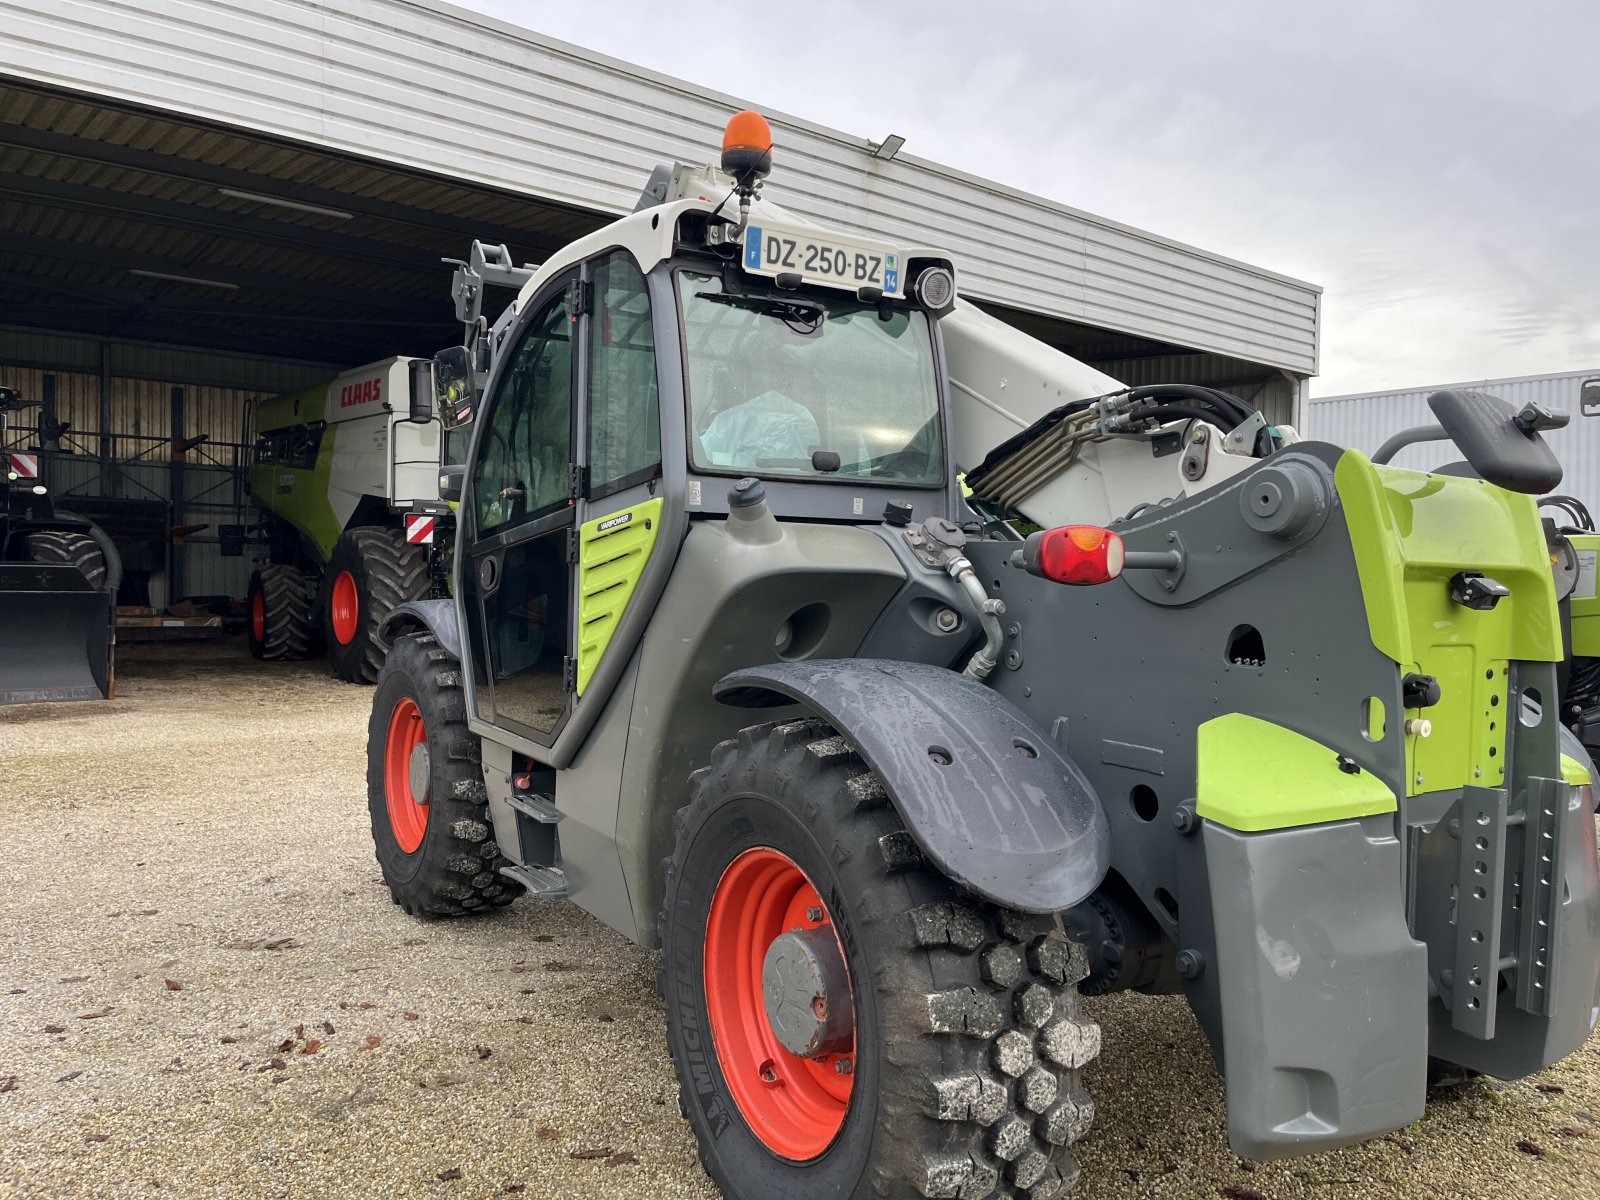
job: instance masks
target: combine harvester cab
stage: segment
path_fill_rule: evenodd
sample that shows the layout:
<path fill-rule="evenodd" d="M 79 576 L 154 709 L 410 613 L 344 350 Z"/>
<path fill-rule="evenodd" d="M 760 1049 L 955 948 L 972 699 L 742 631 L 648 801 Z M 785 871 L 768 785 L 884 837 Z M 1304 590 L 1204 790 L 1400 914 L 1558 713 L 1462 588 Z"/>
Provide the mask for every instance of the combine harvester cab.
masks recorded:
<path fill-rule="evenodd" d="M 0 704 L 102 699 L 111 696 L 113 677 L 114 607 L 121 566 L 110 540 L 90 521 L 56 512 L 42 468 L 47 456 L 35 450 L 5 450 L 7 414 L 32 406 L 10 389 L 0 388 L 0 595 Z"/>

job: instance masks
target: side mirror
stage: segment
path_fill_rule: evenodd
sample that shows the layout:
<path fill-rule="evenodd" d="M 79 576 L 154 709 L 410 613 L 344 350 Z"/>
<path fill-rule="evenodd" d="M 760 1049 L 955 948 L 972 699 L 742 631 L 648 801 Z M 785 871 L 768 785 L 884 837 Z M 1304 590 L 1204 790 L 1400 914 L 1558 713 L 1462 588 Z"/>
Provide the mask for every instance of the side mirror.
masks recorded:
<path fill-rule="evenodd" d="M 464 486 L 466 467 L 461 464 L 441 465 L 439 472 L 439 496 L 441 500 L 454 503 L 461 500 Z"/>
<path fill-rule="evenodd" d="M 1564 471 L 1538 430 L 1555 427 L 1553 414 L 1537 411 L 1520 413 L 1507 402 L 1487 392 L 1466 389 L 1441 391 L 1429 396 L 1428 404 L 1445 431 L 1480 478 L 1504 489 L 1537 496 L 1550 493 L 1559 485 Z"/>
<path fill-rule="evenodd" d="M 434 363 L 430 360 L 419 359 L 411 362 L 409 380 L 409 408 L 406 420 L 423 425 L 432 421 L 434 410 Z"/>
<path fill-rule="evenodd" d="M 438 353 L 430 365 L 434 394 L 441 423 L 448 429 L 472 421 L 476 398 L 475 376 L 472 350 L 464 346 L 449 348 Z"/>

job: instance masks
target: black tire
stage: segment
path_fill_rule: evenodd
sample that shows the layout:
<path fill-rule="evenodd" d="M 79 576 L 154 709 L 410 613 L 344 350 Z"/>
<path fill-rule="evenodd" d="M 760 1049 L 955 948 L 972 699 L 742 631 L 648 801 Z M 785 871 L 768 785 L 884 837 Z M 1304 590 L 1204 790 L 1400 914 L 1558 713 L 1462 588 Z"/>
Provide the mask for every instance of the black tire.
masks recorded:
<path fill-rule="evenodd" d="M 302 660 L 314 656 L 319 649 L 315 620 L 315 585 L 306 573 L 297 567 L 281 564 L 269 564 L 252 573 L 247 595 L 246 620 L 247 637 L 252 655 L 259 660 Z"/>
<path fill-rule="evenodd" d="M 416 633 L 400 638 L 387 658 L 374 694 L 368 739 L 369 809 L 376 857 L 394 902 L 411 915 L 456 916 L 491 910 L 511 903 L 522 889 L 499 873 L 508 862 L 499 852 L 494 836 L 480 764 L 480 741 L 468 730 L 460 664 L 430 633 Z M 425 732 L 426 758 L 419 771 L 425 782 L 426 813 L 419 840 L 408 848 L 405 830 L 391 812 L 390 783 L 405 786 L 395 798 L 403 813 L 406 799 L 416 800 L 411 779 L 390 778 L 387 761 L 398 715 L 408 703 L 415 706 Z"/>
<path fill-rule="evenodd" d="M 41 531 L 28 534 L 29 555 L 32 561 L 42 563 L 74 565 L 95 589 L 105 589 L 109 586 L 107 562 L 102 548 L 91 534 L 68 531 Z"/>
<path fill-rule="evenodd" d="M 401 530 L 371 527 L 347 530 L 336 543 L 325 574 L 322 601 L 324 639 L 336 674 L 349 683 L 372 683 L 377 680 L 390 646 L 380 635 L 382 623 L 399 603 L 427 597 L 429 586 L 427 548 L 407 544 Z M 347 576 L 354 588 L 354 602 L 347 621 L 338 619 L 341 579 Z"/>
<path fill-rule="evenodd" d="M 1094 1107 L 1081 1088 L 1080 1069 L 1099 1051 L 1100 1029 L 1080 1015 L 1077 983 L 1088 973 L 1085 954 L 1059 934 L 1055 920 L 1005 910 L 971 896 L 926 863 L 905 830 L 879 781 L 844 738 L 822 722 L 808 720 L 751 728 L 715 749 L 711 765 L 691 778 L 691 803 L 676 816 L 676 847 L 667 861 L 658 984 L 666 1007 L 668 1041 L 680 1081 L 680 1105 L 696 1134 L 705 1169 L 731 1200 L 807 1196 L 1054 1197 L 1069 1191 L 1079 1173 L 1068 1148 L 1088 1131 Z M 757 846 L 778 850 L 800 868 L 825 900 L 850 973 L 855 1012 L 855 1078 L 840 1128 L 826 1149 L 805 1163 L 780 1158 L 751 1131 L 724 1076 L 708 1013 L 705 952 L 710 904 L 730 863 Z"/>

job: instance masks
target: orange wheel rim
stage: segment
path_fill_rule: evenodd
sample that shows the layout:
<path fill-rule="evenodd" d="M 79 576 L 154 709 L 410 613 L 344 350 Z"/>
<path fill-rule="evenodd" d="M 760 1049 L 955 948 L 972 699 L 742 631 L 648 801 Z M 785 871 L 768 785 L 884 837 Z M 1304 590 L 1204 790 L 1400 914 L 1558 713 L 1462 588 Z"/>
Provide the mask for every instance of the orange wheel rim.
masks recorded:
<path fill-rule="evenodd" d="M 257 643 L 264 643 L 266 624 L 264 594 L 258 590 L 252 597 L 250 611 L 250 620 L 252 633 Z"/>
<path fill-rule="evenodd" d="M 355 638 L 358 626 L 359 610 L 359 591 L 353 575 L 348 571 L 342 571 L 334 580 L 330 596 L 331 624 L 336 639 L 342 645 L 349 645 Z"/>
<path fill-rule="evenodd" d="M 407 854 L 414 853 L 422 843 L 429 817 L 428 793 L 425 785 L 419 797 L 413 788 L 412 773 L 417 750 L 421 748 L 426 754 L 427 732 L 419 707 L 410 697 L 404 697 L 396 704 L 389 721 L 385 747 L 385 770 L 384 779 L 387 810 L 394 838 L 402 851 Z"/>
<path fill-rule="evenodd" d="M 789 1161 L 812 1161 L 830 1147 L 844 1125 L 853 1088 L 856 1047 L 853 1035 L 848 1050 L 801 1059 L 783 1046 L 769 1024 L 763 993 L 763 966 L 767 950 L 778 936 L 789 931 L 831 926 L 831 917 L 816 888 L 793 860 L 772 848 L 758 847 L 743 852 L 726 868 L 715 890 L 707 920 L 704 972 L 708 1017 L 718 1062 L 739 1110 L 749 1128 L 769 1151 Z"/>

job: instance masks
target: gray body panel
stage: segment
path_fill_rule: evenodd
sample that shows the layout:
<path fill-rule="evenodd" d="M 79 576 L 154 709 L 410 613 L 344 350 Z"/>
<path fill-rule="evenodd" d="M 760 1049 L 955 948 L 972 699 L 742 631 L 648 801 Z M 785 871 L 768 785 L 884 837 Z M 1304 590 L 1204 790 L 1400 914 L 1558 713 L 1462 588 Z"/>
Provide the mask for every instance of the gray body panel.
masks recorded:
<path fill-rule="evenodd" d="M 1254 715 L 1341 750 L 1397 793 L 1404 792 L 1404 758 L 1397 735 L 1375 743 L 1354 735 L 1365 698 L 1377 695 L 1390 713 L 1402 712 L 1399 668 L 1372 645 L 1347 529 L 1329 480 L 1330 508 L 1314 536 L 1278 539 L 1247 526 L 1241 511 L 1254 470 L 1219 488 L 1142 515 L 1121 529 L 1129 550 L 1162 550 L 1175 531 L 1188 552 L 1190 566 L 1171 594 L 1157 584 L 1155 571 L 1133 572 L 1099 587 L 1065 587 L 1009 566 L 1015 542 L 971 542 L 966 550 L 988 590 L 1007 604 L 1005 655 L 988 683 L 1050 734 L 1087 776 L 1103 802 L 1111 827 L 1114 871 L 1128 883 L 1176 945 L 1214 958 L 1209 879 L 1200 839 L 1174 835 L 1173 812 L 1195 800 L 1197 726 L 1230 711 Z M 1217 973 L 1208 970 L 1185 986 L 1189 999 L 1220 1056 L 1223 1034 Z M 1245 623 L 1257 629 L 1265 654 L 1261 665 L 1228 661 L 1229 635 Z M 1310 444 L 1273 457 L 1276 465 L 1295 459 L 1319 473 L 1337 460 L 1337 449 Z M 1155 806 L 1150 820 L 1135 806 L 1135 790 Z"/>
<path fill-rule="evenodd" d="M 1085 776 L 1036 725 L 981 682 L 940 667 L 912 663 L 863 660 L 826 660 L 758 667 L 733 673 L 717 684 L 716 696 L 727 704 L 763 707 L 799 701 L 844 733 L 881 778 L 914 841 L 937 867 L 956 881 L 996 903 L 1029 912 L 1052 913 L 1080 903 L 1100 884 L 1110 860 L 1109 829 L 1099 801 Z"/>
<path fill-rule="evenodd" d="M 458 611 L 454 600 L 433 600 L 408 601 L 396 606 L 384 620 L 380 632 L 382 637 L 392 643 L 396 638 L 421 627 L 433 633 L 441 646 L 459 661 L 462 656 Z"/>
<path fill-rule="evenodd" d="M 678 555 L 678 563 L 623 677 L 597 717 L 584 750 L 554 778 L 556 805 L 596 837 L 585 846 L 569 842 L 568 821 L 560 827 L 563 867 L 573 866 L 575 881 L 609 872 L 608 853 L 620 864 L 627 906 L 575 885 L 571 898 L 640 944 L 654 945 L 661 898 L 661 861 L 671 849 L 673 814 L 687 802 L 689 776 L 707 763 L 712 747 L 754 721 L 750 713 L 711 701 L 713 686 L 725 673 L 772 660 L 778 631 L 792 615 L 807 609 L 818 616 L 802 649 L 808 656 L 847 657 L 857 653 L 879 613 L 905 583 L 905 572 L 881 538 L 858 527 L 778 523 L 766 512 L 753 521 L 694 521 Z M 780 720 L 791 711 L 783 708 L 761 717 Z"/>
<path fill-rule="evenodd" d="M 1341 450 L 1304 442 L 1202 496 L 1145 512 L 1120 526 L 1129 551 L 1184 548 L 1188 569 L 1167 588 L 1156 571 L 1138 571 L 1101 587 L 1067 588 L 1010 568 L 1008 543 L 976 543 L 967 548 L 987 587 L 1006 602 L 1007 652 L 990 683 L 1059 740 L 1102 796 L 1112 828 L 1112 873 L 1128 882 L 1176 946 L 1206 964 L 1183 985 L 1228 1079 L 1230 1135 L 1238 1152 L 1269 1157 L 1333 1148 L 1415 1119 L 1428 1055 L 1509 1077 L 1524 1076 L 1576 1049 L 1593 1025 L 1600 960 L 1600 891 L 1591 818 L 1566 809 L 1559 852 L 1566 876 L 1546 935 L 1528 904 L 1534 862 L 1518 822 L 1578 794 L 1547 775 L 1557 760 L 1554 709 L 1512 731 L 1507 756 L 1519 788 L 1481 811 L 1498 831 L 1503 866 L 1483 913 L 1452 903 L 1479 857 L 1464 855 L 1458 833 L 1467 800 L 1484 800 L 1484 787 L 1407 797 L 1400 666 L 1373 647 L 1343 507 L 1331 485 L 1295 532 L 1273 534 L 1250 519 L 1253 489 L 1266 473 L 1288 467 L 1326 479 Z M 1256 716 L 1335 749 L 1397 796 L 1396 814 L 1255 835 L 1194 821 L 1197 729 L 1212 717 L 1234 712 Z M 1487 987 L 1506 981 L 1477 1035 L 1463 1029 L 1472 1016 L 1451 1005 L 1453 973 L 1496 947 L 1495 961 L 1478 964 Z M 1511 695 L 1525 687 L 1556 695 L 1553 664 L 1513 664 Z M 1396 717 L 1377 741 L 1361 736 L 1363 703 L 1373 695 Z M 1502 964 L 1517 957 L 1556 966 L 1540 996 L 1529 998 L 1522 968 Z M 1299 955 L 1290 979 L 1273 971 L 1270 947 Z M 1242 625 L 1260 636 L 1242 656 L 1228 650 Z M 1469 918 L 1500 934 L 1475 943 Z M 1175 821 L 1204 835 L 1177 834 Z"/>
<path fill-rule="evenodd" d="M 1341 1146 L 1409 1123 L 1423 1115 L 1428 1041 L 1426 949 L 1407 930 L 1402 902 L 1401 845 L 1387 816 L 1324 825 L 1251 834 L 1204 822 L 1203 842 L 1209 878 L 1211 917 L 1217 931 L 1215 969 L 1222 991 L 1223 1062 L 1226 1077 L 1230 1145 L 1236 1153 L 1261 1160 Z"/>
<path fill-rule="evenodd" d="M 1429 1005 L 1430 1053 L 1468 1068 L 1507 1079 L 1522 1077 L 1564 1058 L 1585 1043 L 1600 1012 L 1600 878 L 1592 809 L 1579 789 L 1533 775 L 1521 792 L 1478 788 L 1410 798 L 1404 809 L 1413 845 L 1412 927 L 1429 945 L 1434 994 Z M 1514 777 L 1519 760 L 1553 762 L 1558 751 L 1572 756 L 1593 775 L 1593 763 L 1546 705 L 1536 723 L 1509 721 L 1508 753 Z M 1457 937 L 1457 929 L 1469 925 L 1476 902 L 1465 895 L 1477 878 L 1472 872 L 1481 855 L 1463 841 L 1462 830 L 1490 841 L 1490 896 L 1501 901 L 1485 910 L 1484 943 Z M 1532 687 L 1545 696 L 1556 696 L 1554 663 L 1514 664 L 1510 695 Z M 1463 1026 L 1463 1014 L 1452 1005 L 1460 979 L 1470 988 L 1475 971 L 1483 981 L 1477 1028 Z M 1481 963 L 1466 956 L 1481 945 L 1489 951 Z M 1541 852 L 1560 862 L 1554 872 L 1541 862 Z M 1493 813 L 1487 826 L 1477 822 L 1479 812 Z"/>

